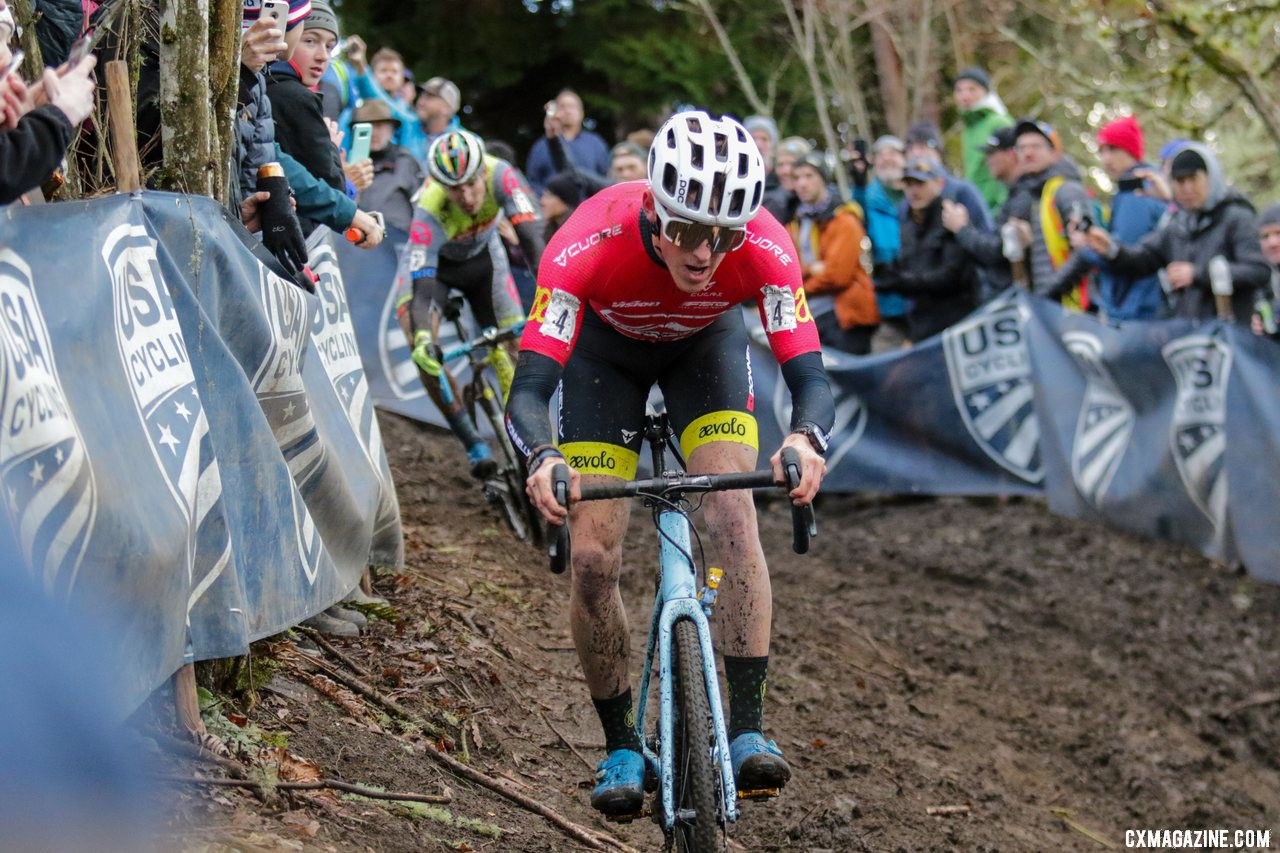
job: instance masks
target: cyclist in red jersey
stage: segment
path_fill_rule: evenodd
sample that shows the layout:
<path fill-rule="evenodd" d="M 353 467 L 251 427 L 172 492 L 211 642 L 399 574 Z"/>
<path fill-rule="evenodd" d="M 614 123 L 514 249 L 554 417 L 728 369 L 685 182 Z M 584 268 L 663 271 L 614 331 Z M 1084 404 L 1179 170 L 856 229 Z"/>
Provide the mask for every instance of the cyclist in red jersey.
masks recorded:
<path fill-rule="evenodd" d="M 567 461 L 572 471 L 571 502 L 579 493 L 581 478 L 633 478 L 638 460 L 645 403 L 653 383 L 659 384 L 690 472 L 717 473 L 754 470 L 758 454 L 755 401 L 740 303 L 754 299 L 793 401 L 791 432 L 782 443 L 800 453 L 803 480 L 790 496 L 799 505 L 813 500 L 826 469 L 823 457 L 835 410 L 792 244 L 784 228 L 761 207 L 764 166 L 754 141 L 737 120 L 684 111 L 661 127 L 649 152 L 649 180 L 615 184 L 585 201 L 551 240 L 539 266 L 538 286 L 507 409 L 508 432 L 529 461 L 528 494 L 545 517 L 554 524 L 571 523 L 574 540 L 570 608 L 575 645 L 605 734 L 607 757 L 600 763 L 591 805 L 609 814 L 634 814 L 642 805 L 645 768 L 634 717 L 628 669 L 629 633 L 618 586 L 622 542 L 630 507 L 627 501 L 587 502 L 565 510 L 553 499 L 551 462 Z M 706 523 L 726 575 L 717 598 L 729 702 L 732 764 L 739 790 L 781 787 L 791 772 L 776 744 L 763 738 L 763 706 L 771 617 L 770 585 L 750 492 L 709 493 L 703 501 Z M 559 384 L 558 445 L 553 441 L 547 403 Z M 783 480 L 778 452 L 770 459 L 776 479 Z"/>

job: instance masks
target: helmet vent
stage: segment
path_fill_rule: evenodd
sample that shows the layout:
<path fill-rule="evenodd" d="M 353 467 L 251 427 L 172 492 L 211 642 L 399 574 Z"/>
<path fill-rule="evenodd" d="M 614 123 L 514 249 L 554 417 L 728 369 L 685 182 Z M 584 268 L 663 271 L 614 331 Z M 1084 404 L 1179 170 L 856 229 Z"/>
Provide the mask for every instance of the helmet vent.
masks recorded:
<path fill-rule="evenodd" d="M 703 193 L 704 191 L 704 184 L 700 181 L 693 180 L 689 182 L 686 197 L 686 204 L 691 208 L 697 209 L 701 207 Z"/>
<path fill-rule="evenodd" d="M 740 153 L 738 157 L 738 178 L 746 178 L 749 172 L 749 157 L 744 153 Z"/>
<path fill-rule="evenodd" d="M 675 195 L 678 179 L 677 170 L 674 164 L 669 163 L 665 165 L 662 176 L 662 186 L 664 191 L 671 196 Z"/>
<path fill-rule="evenodd" d="M 704 167 L 704 146 L 700 144 L 693 144 L 691 147 L 691 163 L 694 168 L 700 169 Z"/>
<path fill-rule="evenodd" d="M 690 131 L 694 133 L 701 133 L 702 129 L 700 119 L 695 116 L 688 119 L 687 124 Z"/>
<path fill-rule="evenodd" d="M 714 139 L 716 159 L 720 162 L 728 162 L 728 156 L 729 140 L 726 134 L 719 132 L 714 134 Z"/>
<path fill-rule="evenodd" d="M 745 200 L 745 191 L 742 189 L 737 189 L 732 193 L 729 206 L 728 215 L 736 217 L 741 215 L 743 211 L 743 207 Z"/>
<path fill-rule="evenodd" d="M 726 180 L 727 176 L 723 171 L 715 173 L 712 183 L 711 195 L 708 207 L 710 212 L 714 215 L 718 215 L 720 212 L 725 192 Z"/>
<path fill-rule="evenodd" d="M 756 182 L 752 201 L 750 206 L 753 210 L 759 206 L 762 200 L 763 184 L 760 182 Z"/>

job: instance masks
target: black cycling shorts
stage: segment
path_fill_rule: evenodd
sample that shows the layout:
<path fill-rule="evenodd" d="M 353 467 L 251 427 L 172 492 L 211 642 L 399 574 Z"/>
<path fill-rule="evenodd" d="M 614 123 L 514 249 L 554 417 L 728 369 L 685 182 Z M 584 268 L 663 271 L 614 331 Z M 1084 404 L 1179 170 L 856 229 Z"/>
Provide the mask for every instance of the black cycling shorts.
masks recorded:
<path fill-rule="evenodd" d="M 667 342 L 646 342 L 627 337 L 606 324 L 593 310 L 585 313 L 580 334 L 562 375 L 559 418 L 559 447 L 569 465 L 584 474 L 600 474 L 630 479 L 635 476 L 641 445 L 646 402 L 655 383 L 660 387 L 671 422 L 685 459 L 698 447 L 716 440 L 732 441 L 759 450 L 748 338 L 740 311 L 734 308 L 689 338 Z"/>

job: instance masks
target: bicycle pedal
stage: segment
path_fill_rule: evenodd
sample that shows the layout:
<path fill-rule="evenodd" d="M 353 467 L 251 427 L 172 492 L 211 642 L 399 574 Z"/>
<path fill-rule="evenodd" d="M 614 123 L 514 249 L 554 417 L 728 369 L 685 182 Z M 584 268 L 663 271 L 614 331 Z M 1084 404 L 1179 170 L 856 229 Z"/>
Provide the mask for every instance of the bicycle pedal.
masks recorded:
<path fill-rule="evenodd" d="M 768 799 L 780 796 L 781 788 L 764 788 L 745 791 L 741 790 L 737 791 L 737 798 L 739 801 Z"/>
<path fill-rule="evenodd" d="M 651 810 L 647 807 L 642 807 L 640 811 L 631 814 L 613 815 L 604 815 L 605 819 L 611 823 L 628 824 L 637 819 L 648 817 L 652 814 Z"/>

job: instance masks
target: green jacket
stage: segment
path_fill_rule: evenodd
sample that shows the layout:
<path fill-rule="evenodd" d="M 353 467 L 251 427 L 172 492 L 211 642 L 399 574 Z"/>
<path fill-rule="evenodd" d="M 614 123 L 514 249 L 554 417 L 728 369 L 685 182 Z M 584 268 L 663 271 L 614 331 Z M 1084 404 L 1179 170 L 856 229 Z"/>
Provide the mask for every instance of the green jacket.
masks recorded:
<path fill-rule="evenodd" d="M 994 216 L 1007 197 L 1007 187 L 992 176 L 987 166 L 984 147 L 988 138 L 997 130 L 1015 124 L 1004 105 L 994 92 L 989 92 L 972 108 L 960 114 L 965 127 L 962 134 L 962 146 L 964 173 L 966 179 L 977 186 L 990 211 Z"/>

